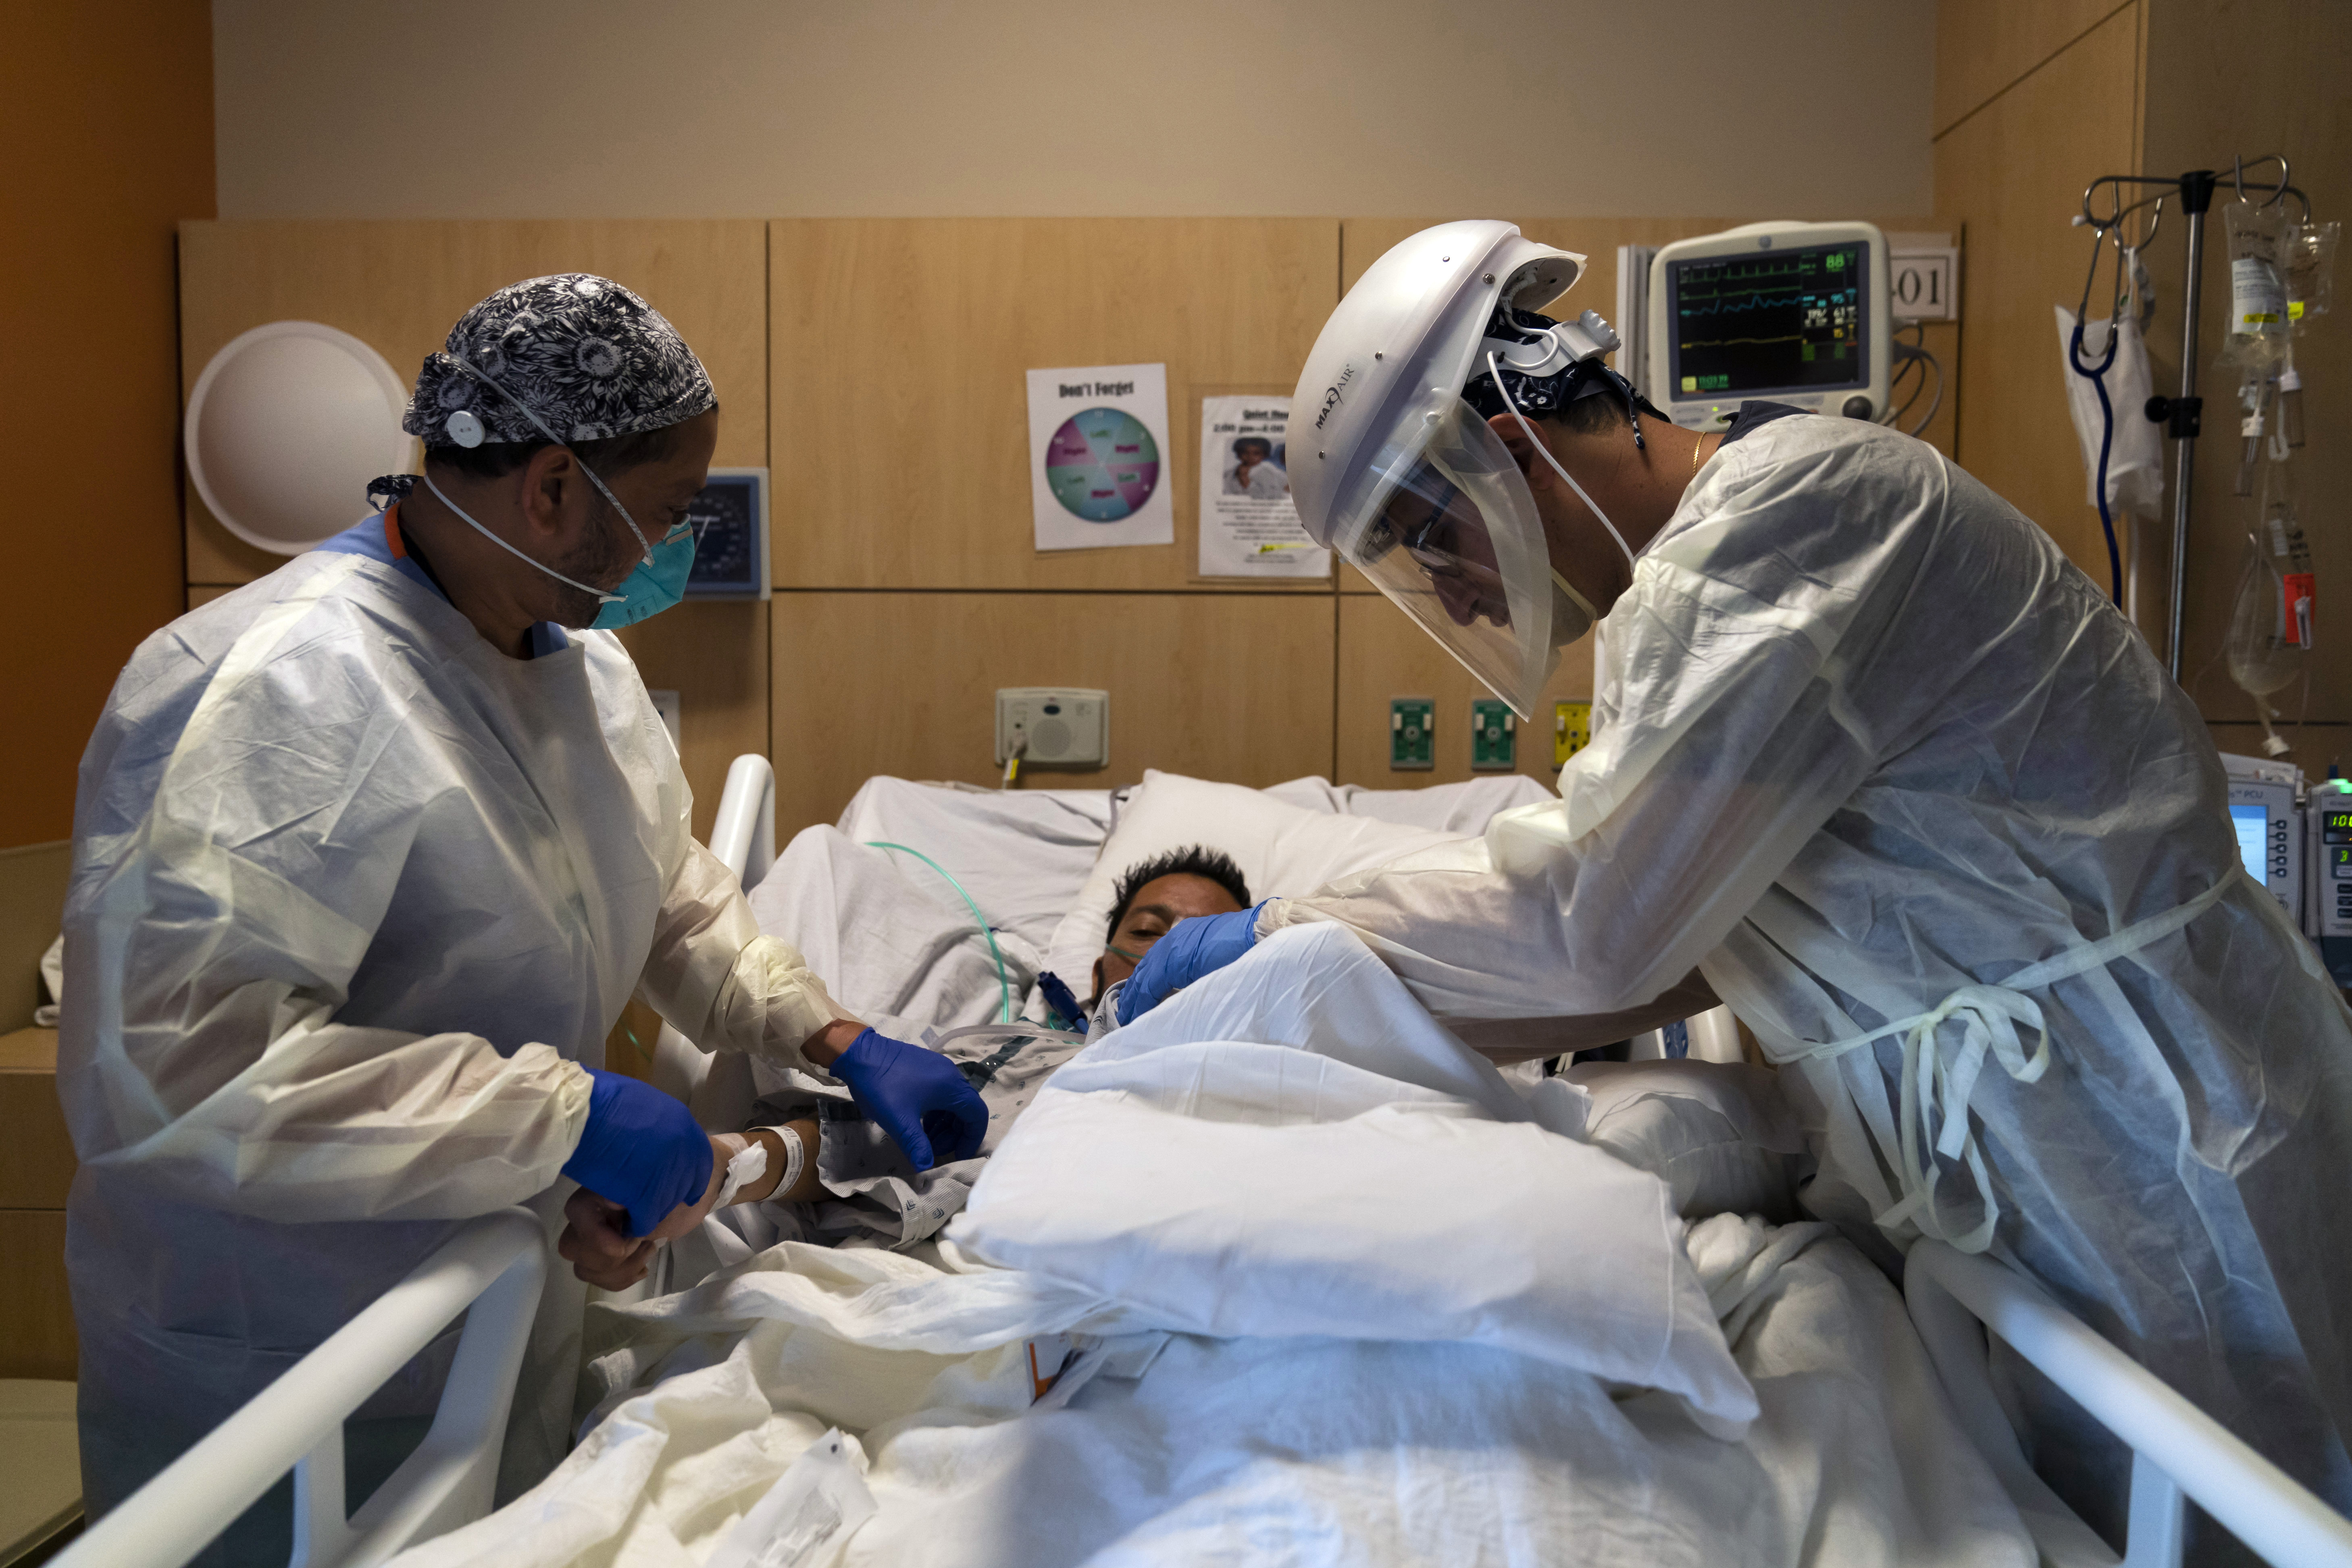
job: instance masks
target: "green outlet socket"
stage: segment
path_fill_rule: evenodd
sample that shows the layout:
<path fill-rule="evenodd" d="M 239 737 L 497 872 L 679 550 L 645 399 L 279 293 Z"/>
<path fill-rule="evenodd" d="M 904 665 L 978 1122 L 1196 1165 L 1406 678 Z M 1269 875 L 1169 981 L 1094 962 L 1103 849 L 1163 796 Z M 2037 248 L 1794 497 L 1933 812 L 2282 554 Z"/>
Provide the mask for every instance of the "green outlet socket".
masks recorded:
<path fill-rule="evenodd" d="M 1474 771 L 1511 771 L 1516 765 L 1516 714 L 1500 700 L 1478 699 L 1472 703 L 1472 749 L 1471 766 Z"/>
<path fill-rule="evenodd" d="M 1392 770 L 1431 770 L 1434 764 L 1433 721 L 1435 705 L 1433 700 L 1420 698 L 1396 698 L 1391 703 L 1391 765 Z"/>

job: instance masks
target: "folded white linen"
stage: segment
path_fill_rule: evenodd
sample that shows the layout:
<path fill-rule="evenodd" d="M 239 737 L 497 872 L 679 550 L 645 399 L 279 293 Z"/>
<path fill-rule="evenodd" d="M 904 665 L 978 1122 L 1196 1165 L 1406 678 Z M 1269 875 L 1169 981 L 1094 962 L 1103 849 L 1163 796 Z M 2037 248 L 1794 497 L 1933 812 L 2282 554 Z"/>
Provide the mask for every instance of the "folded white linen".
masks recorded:
<path fill-rule="evenodd" d="M 793 944 L 842 1006 L 891 1033 L 894 1025 L 908 1037 L 919 1025 L 946 1028 L 996 1020 L 1003 1004 L 996 955 L 1001 952 L 1016 1012 L 1040 963 L 1036 950 L 1015 931 L 998 930 L 994 952 L 963 900 L 936 872 L 910 857 L 863 846 L 835 828 L 816 826 L 796 835 L 748 900 L 762 931 Z M 773 1074 L 761 1074 L 762 1091 L 773 1086 Z"/>
<path fill-rule="evenodd" d="M 1485 775 L 1460 782 L 1410 789 L 1376 790 L 1355 784 L 1336 785 L 1317 775 L 1272 785 L 1261 793 L 1275 799 L 1310 810 L 1379 819 L 1406 826 L 1472 837 L 1482 835 L 1492 817 L 1501 812 L 1556 797 L 1558 792 L 1547 781 L 1521 773 Z"/>
<path fill-rule="evenodd" d="M 1428 1019 L 1398 980 L 1345 928 L 1313 925 L 1281 933 L 1138 1023 L 1089 1047 L 1049 1081 L 992 1161 L 947 1234 L 964 1251 L 1008 1268 L 1068 1283 L 1134 1310 L 1150 1327 L 1223 1337 L 1305 1336 L 1480 1343 L 1684 1398 L 1705 1431 L 1736 1441 L 1758 1412 L 1753 1391 L 1735 1365 L 1686 1254 L 1666 1185 L 1593 1148 L 1539 1128 L 1493 1068 Z"/>
<path fill-rule="evenodd" d="M 901 843 L 931 858 L 961 883 L 991 921 L 1043 952 L 1058 921 L 1074 902 L 1113 823 L 1116 807 L 1111 790 L 992 790 L 876 776 L 859 789 L 835 825 L 843 835 L 859 845 L 877 840 Z"/>

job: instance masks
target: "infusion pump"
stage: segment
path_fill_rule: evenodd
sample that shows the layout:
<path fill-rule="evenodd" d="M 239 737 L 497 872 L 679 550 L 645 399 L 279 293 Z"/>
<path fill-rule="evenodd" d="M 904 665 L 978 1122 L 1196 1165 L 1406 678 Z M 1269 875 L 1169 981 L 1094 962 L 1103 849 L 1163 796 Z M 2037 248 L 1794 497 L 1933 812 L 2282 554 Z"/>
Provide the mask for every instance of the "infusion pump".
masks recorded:
<path fill-rule="evenodd" d="M 1754 224 L 1662 247 L 1652 258 L 1647 287 L 1647 339 L 1640 379 L 1646 395 L 1679 426 L 1707 431 L 1727 426 L 1745 399 L 1770 400 L 1818 413 L 1878 421 L 1889 406 L 1892 317 L 1887 244 L 1882 231 L 1871 224 L 1783 222 Z"/>
<path fill-rule="evenodd" d="M 2229 777 L 2228 807 L 2244 868 L 2272 893 L 2318 948 L 2321 960 L 2339 986 L 2352 987 L 2352 782 L 2332 779 L 2304 791 L 2299 769 L 2267 760 L 2223 754 Z"/>
<path fill-rule="evenodd" d="M 2339 986 L 2352 986 L 2352 786 L 2340 780 L 2333 780 L 2310 791 L 2304 817 L 2305 827 L 2306 881 L 2305 931 L 2317 942 L 2323 963 Z"/>

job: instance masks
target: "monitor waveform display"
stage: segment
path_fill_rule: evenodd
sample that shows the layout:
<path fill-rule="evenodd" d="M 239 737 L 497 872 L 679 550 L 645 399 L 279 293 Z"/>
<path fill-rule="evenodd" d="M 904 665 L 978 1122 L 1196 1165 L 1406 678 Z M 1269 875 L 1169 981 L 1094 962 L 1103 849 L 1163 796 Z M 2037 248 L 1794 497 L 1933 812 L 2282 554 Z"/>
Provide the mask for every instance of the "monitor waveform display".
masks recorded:
<path fill-rule="evenodd" d="M 1868 247 L 1862 242 L 1679 261 L 1669 267 L 1674 333 L 1672 383 L 1680 396 L 1738 396 L 1778 391 L 1866 384 L 1870 375 L 1864 307 Z"/>

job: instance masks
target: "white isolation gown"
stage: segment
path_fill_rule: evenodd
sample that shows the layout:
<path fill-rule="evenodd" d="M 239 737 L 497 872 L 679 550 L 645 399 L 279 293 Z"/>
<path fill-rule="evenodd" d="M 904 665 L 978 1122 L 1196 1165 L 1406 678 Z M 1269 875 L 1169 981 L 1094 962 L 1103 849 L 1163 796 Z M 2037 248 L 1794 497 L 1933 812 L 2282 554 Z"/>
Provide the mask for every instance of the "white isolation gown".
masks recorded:
<path fill-rule="evenodd" d="M 1806 1201 L 1895 1262 L 1891 1249 L 1927 1230 L 2023 1268 L 2104 1333 L 2340 1509 L 2352 1509 L 2352 1016 L 2278 904 L 2240 871 L 2221 763 L 2197 712 L 2133 629 L 2036 526 L 1924 444 L 1858 422 L 1802 416 L 1766 423 L 1708 462 L 1607 618 L 1595 741 L 1563 771 L 1560 798 L 1496 817 L 1484 838 L 1274 905 L 1260 928 L 1332 919 L 1357 929 L 1437 1014 L 1475 1018 L 1582 1016 L 1643 1005 L 1695 967 L 1752 1028 L 1807 1113 L 1819 1167 Z M 2120 1520 L 2112 1449 L 2078 1448 L 2049 1398 L 2037 1406 L 2036 1464 L 2098 1524 Z M 1936 1093 L 1905 1173 L 1904 1032 L 1856 1040 L 1900 1023 Z M 2051 1058 L 2037 1075 L 2035 1011 L 2048 1025 Z"/>
<path fill-rule="evenodd" d="M 111 1506 L 404 1275 L 467 1217 L 523 1202 L 560 1226 L 561 1170 L 579 1139 L 605 1035 L 633 991 L 706 1049 L 745 1049 L 787 1065 L 837 1010 L 790 947 L 761 935 L 732 876 L 689 836 L 689 795 L 674 750 L 631 659 L 609 632 L 541 635 L 541 657 L 516 659 L 497 652 L 410 562 L 376 555 L 312 552 L 149 637 L 119 679 L 81 766 L 58 1081 L 81 1165 L 68 1201 L 68 1265 L 80 1342 L 84 1480 L 93 1508 Z M 504 1491 L 536 1478 L 566 1447 L 583 1288 L 560 1263 L 552 1270 L 510 1426 Z M 447 1346 L 413 1364 L 363 1415 L 429 1411 Z"/>

